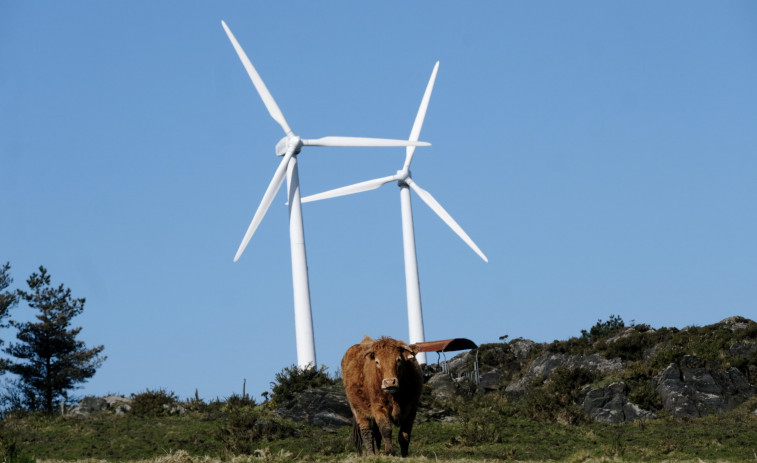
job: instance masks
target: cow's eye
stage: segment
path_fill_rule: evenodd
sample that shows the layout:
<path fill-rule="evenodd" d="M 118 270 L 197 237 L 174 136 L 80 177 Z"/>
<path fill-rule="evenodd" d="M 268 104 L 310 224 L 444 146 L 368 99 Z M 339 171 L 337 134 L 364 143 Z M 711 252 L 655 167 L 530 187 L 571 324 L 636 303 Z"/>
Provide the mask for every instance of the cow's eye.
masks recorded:
<path fill-rule="evenodd" d="M 376 366 L 380 368 L 380 362 L 377 358 L 375 361 L 376 362 Z"/>
<path fill-rule="evenodd" d="M 396 362 L 396 363 L 400 363 L 401 361 L 401 357 L 397 357 Z"/>

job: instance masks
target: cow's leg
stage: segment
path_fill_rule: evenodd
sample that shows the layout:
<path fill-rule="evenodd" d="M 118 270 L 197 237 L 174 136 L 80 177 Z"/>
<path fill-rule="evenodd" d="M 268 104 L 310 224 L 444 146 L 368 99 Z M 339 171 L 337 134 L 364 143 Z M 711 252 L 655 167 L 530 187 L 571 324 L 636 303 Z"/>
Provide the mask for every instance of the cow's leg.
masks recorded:
<path fill-rule="evenodd" d="M 372 420 L 372 426 L 373 442 L 375 453 L 379 453 L 381 447 L 382 437 L 381 432 L 375 420 Z"/>
<path fill-rule="evenodd" d="M 401 425 L 399 431 L 399 439 L 398 437 L 402 457 L 406 457 L 408 454 L 409 445 L 412 427 L 412 421 L 410 421 L 409 424 Z"/>
<path fill-rule="evenodd" d="M 371 455 L 377 453 L 378 449 L 375 444 L 373 429 L 375 425 L 369 418 L 361 417 L 360 419 L 356 419 L 358 427 L 361 440 L 367 454 Z"/>
<path fill-rule="evenodd" d="M 415 418 L 415 413 L 413 412 L 408 416 L 403 419 L 400 423 L 399 436 L 398 440 L 400 445 L 401 455 L 402 457 L 406 457 L 408 454 L 409 445 L 410 441 L 411 433 Z"/>
<path fill-rule="evenodd" d="M 384 441 L 385 449 L 385 453 L 388 455 L 394 455 L 395 451 L 392 444 L 392 425 L 388 417 L 385 416 L 377 418 L 376 423 L 378 426 L 380 434 Z"/>

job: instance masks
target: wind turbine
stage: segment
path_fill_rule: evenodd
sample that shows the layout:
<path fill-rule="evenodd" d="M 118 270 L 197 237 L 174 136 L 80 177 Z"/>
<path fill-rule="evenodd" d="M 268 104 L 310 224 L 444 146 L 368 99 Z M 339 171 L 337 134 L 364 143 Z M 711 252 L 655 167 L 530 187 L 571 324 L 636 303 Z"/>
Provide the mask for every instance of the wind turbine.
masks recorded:
<path fill-rule="evenodd" d="M 301 199 L 303 203 L 373 190 L 391 182 L 397 181 L 400 191 L 402 224 L 409 331 L 410 343 L 422 342 L 425 340 L 420 292 L 410 189 L 414 191 L 462 240 L 486 262 L 489 260 L 473 241 L 433 196 L 413 181 L 409 168 L 415 151 L 415 146 L 407 146 L 406 151 L 406 158 L 402 169 L 391 175 L 308 196 Z M 420 133 L 439 66 L 438 60 L 434 67 L 410 134 L 409 141 L 417 141 Z M 426 363 L 425 353 L 419 353 L 417 357 L 420 363 Z"/>
<path fill-rule="evenodd" d="M 288 184 L 288 195 L 295 320 L 298 366 L 303 369 L 309 366 L 316 366 L 315 350 L 303 224 L 301 207 L 297 157 L 303 146 L 349 146 L 353 147 L 374 146 L 392 147 L 403 146 L 429 146 L 429 143 L 416 141 L 349 137 L 325 137 L 317 139 L 303 139 L 293 133 L 284 116 L 274 99 L 226 23 L 222 20 L 222 25 L 226 33 L 257 91 L 271 116 L 284 129 L 285 135 L 276 145 L 276 155 L 283 157 L 270 182 L 247 230 L 234 258 L 235 262 L 239 259 L 270 206 L 286 176 Z"/>

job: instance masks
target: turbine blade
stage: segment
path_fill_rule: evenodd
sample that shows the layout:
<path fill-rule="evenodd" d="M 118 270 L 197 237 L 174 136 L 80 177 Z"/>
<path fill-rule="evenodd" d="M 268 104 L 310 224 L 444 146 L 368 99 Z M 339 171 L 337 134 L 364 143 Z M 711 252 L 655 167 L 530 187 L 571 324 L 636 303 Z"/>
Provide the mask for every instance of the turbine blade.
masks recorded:
<path fill-rule="evenodd" d="M 293 151 L 288 151 L 279 165 L 258 207 L 240 245 L 234 258 L 234 262 L 238 261 L 250 240 L 266 213 L 286 176 L 287 166 L 293 154 Z"/>
<path fill-rule="evenodd" d="M 380 178 L 359 183 L 351 185 L 304 197 L 301 200 L 303 203 L 332 198 L 368 191 L 376 189 L 385 184 L 396 180 L 396 176 L 388 176 L 386 177 Z"/>
<path fill-rule="evenodd" d="M 344 147 L 350 146 L 355 147 L 391 147 L 414 146 L 430 146 L 430 143 L 417 141 L 376 138 L 353 137 L 330 136 L 317 139 L 302 139 L 303 145 L 314 146 L 321 146 Z"/>
<path fill-rule="evenodd" d="M 234 48 L 260 96 L 273 119 L 282 127 L 287 135 L 292 132 L 283 114 L 269 91 L 244 51 L 229 28 L 223 20 L 222 25 Z"/>
<path fill-rule="evenodd" d="M 430 79 L 428 83 L 412 128 L 409 140 L 414 141 L 418 140 L 425 117 L 438 70 L 439 65 L 439 61 L 437 61 L 433 69 Z M 407 170 L 408 169 L 415 151 L 415 147 L 409 146 L 406 149 L 406 158 L 403 170 Z"/>
<path fill-rule="evenodd" d="M 488 259 L 473 241 L 433 196 L 414 182 L 411 178 L 407 178 L 405 181 L 434 212 L 475 252 L 487 263 Z"/>

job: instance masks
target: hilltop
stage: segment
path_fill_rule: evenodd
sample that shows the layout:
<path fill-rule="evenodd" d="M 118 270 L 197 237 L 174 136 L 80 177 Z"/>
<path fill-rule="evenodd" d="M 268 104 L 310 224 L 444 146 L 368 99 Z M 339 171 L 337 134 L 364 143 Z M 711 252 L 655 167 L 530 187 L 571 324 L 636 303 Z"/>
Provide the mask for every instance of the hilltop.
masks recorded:
<path fill-rule="evenodd" d="M 432 364 L 425 367 L 426 380 L 410 455 L 454 459 L 464 457 L 522 460 L 616 458 L 651 461 L 700 459 L 737 460 L 752 459 L 757 431 L 757 322 L 736 316 L 711 325 L 678 329 L 636 324 L 627 327 L 619 317 L 612 317 L 567 340 L 542 343 L 520 338 L 480 346 L 451 358 L 446 365 Z M 181 400 L 168 391 L 147 391 L 127 397 L 87 398 L 64 417 L 49 417 L 27 412 L 8 413 L 0 423 L 0 456 L 7 461 L 28 461 L 32 457 L 41 458 L 125 460 L 169 455 L 180 449 L 183 463 L 202 456 L 226 459 L 241 455 L 276 461 L 345 459 L 354 453 L 349 444 L 350 414 L 339 379 L 328 376 L 325 369 L 302 371 L 290 366 L 277 375 L 272 396 L 261 404 L 242 394 L 207 403 L 197 398 Z"/>

